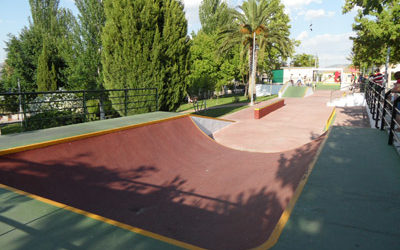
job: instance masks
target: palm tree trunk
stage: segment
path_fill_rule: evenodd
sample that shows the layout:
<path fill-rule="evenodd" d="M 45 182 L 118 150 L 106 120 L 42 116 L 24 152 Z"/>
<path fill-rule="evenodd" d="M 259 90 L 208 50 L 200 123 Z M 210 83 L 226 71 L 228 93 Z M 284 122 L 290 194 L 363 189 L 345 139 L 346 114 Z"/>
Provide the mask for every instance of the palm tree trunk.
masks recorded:
<path fill-rule="evenodd" d="M 253 93 L 252 88 L 252 82 L 253 58 L 253 47 L 251 44 L 249 47 L 249 54 L 248 52 L 249 58 L 248 57 L 249 63 L 249 69 L 248 86 L 248 96 L 250 100 Z"/>

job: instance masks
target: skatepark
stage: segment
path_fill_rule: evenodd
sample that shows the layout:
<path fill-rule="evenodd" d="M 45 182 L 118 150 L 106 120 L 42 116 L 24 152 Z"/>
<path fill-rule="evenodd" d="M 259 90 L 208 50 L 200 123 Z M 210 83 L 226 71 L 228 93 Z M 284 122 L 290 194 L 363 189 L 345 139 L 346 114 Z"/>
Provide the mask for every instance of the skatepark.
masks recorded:
<path fill-rule="evenodd" d="M 270 108 L 278 99 L 269 100 L 217 119 L 186 114 L 157 112 L 4 136 L 0 137 L 0 194 L 1 198 L 0 229 L 0 249 L 270 249 L 395 249 L 400 243 L 399 213 L 400 173 L 400 157 L 394 146 L 387 145 L 387 133 L 370 127 L 366 106 L 327 105 L 344 98 L 341 92 L 333 96 L 330 91 L 318 91 L 304 98 L 282 97 L 284 105 L 258 119 L 254 119 L 255 109 Z"/>

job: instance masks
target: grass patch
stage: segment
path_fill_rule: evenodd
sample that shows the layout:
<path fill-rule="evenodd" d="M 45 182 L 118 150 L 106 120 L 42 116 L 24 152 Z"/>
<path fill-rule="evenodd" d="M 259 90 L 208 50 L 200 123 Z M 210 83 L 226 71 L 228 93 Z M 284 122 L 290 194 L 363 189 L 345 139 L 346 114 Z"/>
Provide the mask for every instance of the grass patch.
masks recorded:
<path fill-rule="evenodd" d="M 243 103 L 248 102 L 247 96 L 239 95 L 241 96 L 235 95 L 237 96 L 232 96 L 224 97 L 213 99 L 207 99 L 206 103 L 208 108 L 217 106 L 222 105 L 236 103 Z M 186 104 L 182 104 L 177 110 L 177 112 L 180 112 L 188 110 L 193 109 L 193 104 L 191 103 L 184 103 Z"/>
<path fill-rule="evenodd" d="M 250 108 L 244 103 L 248 103 L 247 99 L 246 98 L 246 102 L 242 103 L 245 105 L 242 106 L 224 107 L 222 107 L 218 108 L 218 107 L 211 109 L 199 111 L 199 112 L 193 114 L 196 114 L 204 116 L 216 118 L 229 114 L 234 113 L 240 110 L 247 108 Z M 260 102 L 276 98 L 277 96 L 278 95 L 274 95 L 270 96 L 258 97 L 256 101 L 259 102 Z"/>
<path fill-rule="evenodd" d="M 220 97 L 222 98 L 212 99 L 208 99 L 206 100 L 207 108 L 209 108 L 224 105 L 236 103 L 241 103 L 246 104 L 244 103 L 249 103 L 250 101 L 247 96 L 240 95 L 234 95 L 236 96 Z M 177 112 L 180 112 L 189 110 L 193 109 L 193 104 L 191 103 L 185 103 L 180 106 L 177 110 Z M 271 95 L 273 96 L 268 96 L 258 97 L 256 101 L 259 102 L 271 99 L 277 97 L 277 95 Z"/>
<path fill-rule="evenodd" d="M 14 123 L 16 124 L 12 124 L 6 125 L 2 127 L 1 128 L 1 134 L 3 135 L 17 133 L 21 133 L 23 130 L 23 128 L 22 128 L 20 123 Z"/>
<path fill-rule="evenodd" d="M 196 114 L 209 117 L 217 118 L 228 114 L 233 113 L 246 108 L 249 106 L 245 105 L 244 106 L 232 107 L 225 107 L 212 109 L 200 111 L 196 113 L 194 114 Z"/>

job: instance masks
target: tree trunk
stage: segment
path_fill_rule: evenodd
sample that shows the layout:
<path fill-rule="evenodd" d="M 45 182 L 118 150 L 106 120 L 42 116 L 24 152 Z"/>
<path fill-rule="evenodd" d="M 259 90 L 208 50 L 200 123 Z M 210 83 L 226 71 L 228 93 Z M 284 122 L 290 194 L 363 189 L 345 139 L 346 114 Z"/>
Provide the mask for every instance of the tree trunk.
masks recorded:
<path fill-rule="evenodd" d="M 247 86 L 248 86 L 247 92 L 249 99 L 251 99 L 252 89 L 251 90 L 252 84 L 252 78 L 253 62 L 253 45 L 250 45 L 249 48 L 249 66 L 249 73 L 248 82 Z"/>

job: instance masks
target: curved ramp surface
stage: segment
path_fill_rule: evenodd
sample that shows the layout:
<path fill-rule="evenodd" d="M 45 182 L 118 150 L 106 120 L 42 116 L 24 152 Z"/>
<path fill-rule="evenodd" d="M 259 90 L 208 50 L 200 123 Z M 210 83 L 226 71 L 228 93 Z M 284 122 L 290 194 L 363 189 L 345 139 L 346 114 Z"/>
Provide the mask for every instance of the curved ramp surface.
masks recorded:
<path fill-rule="evenodd" d="M 14 187 L 49 199 L 168 237 L 208 249 L 245 249 L 259 246 L 267 240 L 313 159 L 322 141 L 320 138 L 295 150 L 279 153 L 257 153 L 234 150 L 220 145 L 203 134 L 188 116 L 108 134 L 13 154 L 0 156 L 0 183 Z"/>

